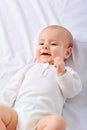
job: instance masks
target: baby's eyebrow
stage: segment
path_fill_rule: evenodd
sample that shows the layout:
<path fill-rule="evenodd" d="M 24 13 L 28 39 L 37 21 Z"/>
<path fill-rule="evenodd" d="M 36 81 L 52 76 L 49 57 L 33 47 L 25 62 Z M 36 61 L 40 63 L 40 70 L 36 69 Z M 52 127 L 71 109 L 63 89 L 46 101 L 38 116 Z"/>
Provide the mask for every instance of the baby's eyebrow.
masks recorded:
<path fill-rule="evenodd" d="M 52 41 L 49 43 L 54 43 L 58 44 L 60 42 L 56 41 Z"/>
<path fill-rule="evenodd" d="M 39 41 L 43 41 L 45 39 L 41 38 L 40 37 Z"/>
<path fill-rule="evenodd" d="M 55 41 L 50 41 L 53 42 L 57 42 Z"/>

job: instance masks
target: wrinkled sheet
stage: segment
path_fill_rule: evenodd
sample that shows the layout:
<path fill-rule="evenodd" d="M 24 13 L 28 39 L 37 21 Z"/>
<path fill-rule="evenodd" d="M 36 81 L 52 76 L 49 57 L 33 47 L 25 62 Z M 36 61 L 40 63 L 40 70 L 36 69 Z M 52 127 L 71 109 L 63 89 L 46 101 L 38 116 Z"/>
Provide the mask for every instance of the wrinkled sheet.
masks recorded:
<path fill-rule="evenodd" d="M 57 24 L 65 27 L 69 30 L 70 30 L 73 35 L 74 39 L 74 47 L 72 56 L 70 60 L 68 60 L 66 64 L 67 64 L 74 68 L 79 74 L 81 78 L 83 86 L 83 89 L 81 93 L 73 99 L 67 100 L 63 110 L 63 114 L 67 121 L 68 126 L 68 130 L 87 130 L 87 100 L 86 102 L 87 96 L 87 44 L 87 7 L 86 9 L 87 1 L 85 0 L 74 0 L 76 1 L 68 0 L 32 0 L 0 0 L 0 91 L 5 87 L 7 83 L 14 74 L 23 67 L 27 64 L 31 63 L 34 59 L 35 51 L 35 47 L 37 43 L 37 38 L 38 34 L 41 30 L 43 28 L 48 25 L 55 24 Z"/>

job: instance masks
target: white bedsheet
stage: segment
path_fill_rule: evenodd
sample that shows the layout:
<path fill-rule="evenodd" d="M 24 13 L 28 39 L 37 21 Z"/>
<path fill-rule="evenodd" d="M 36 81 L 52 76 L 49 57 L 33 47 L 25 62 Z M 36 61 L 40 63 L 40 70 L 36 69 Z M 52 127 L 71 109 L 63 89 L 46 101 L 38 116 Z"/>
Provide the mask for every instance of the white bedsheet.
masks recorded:
<path fill-rule="evenodd" d="M 2 90 L 2 88 L 6 87 L 6 84 L 8 81 L 20 68 L 29 63 L 34 59 L 34 49 L 36 44 L 36 39 L 39 31 L 44 27 L 48 25 L 55 24 L 61 25 L 65 27 L 71 31 L 75 40 L 75 43 L 72 57 L 71 58 L 67 63 L 68 64 L 74 68 L 79 73 L 82 80 L 83 86 L 83 90 L 78 96 L 73 99 L 67 101 L 64 107 L 63 114 L 67 120 L 67 123 L 69 127 L 68 130 L 87 130 L 87 100 L 86 102 L 87 96 L 87 79 L 86 81 L 87 75 L 87 7 L 86 9 L 87 1 L 85 0 L 74 0 L 76 1 L 68 0 L 17 0 L 0 0 L 0 90 Z"/>

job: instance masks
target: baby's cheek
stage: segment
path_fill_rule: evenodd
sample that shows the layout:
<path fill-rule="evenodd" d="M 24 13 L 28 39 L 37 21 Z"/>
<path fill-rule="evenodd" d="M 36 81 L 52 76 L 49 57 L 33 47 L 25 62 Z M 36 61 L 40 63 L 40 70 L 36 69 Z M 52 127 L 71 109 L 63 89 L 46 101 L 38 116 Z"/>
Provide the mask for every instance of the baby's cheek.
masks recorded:
<path fill-rule="evenodd" d="M 55 50 L 53 53 L 53 58 L 58 57 L 60 55 L 58 50 Z"/>

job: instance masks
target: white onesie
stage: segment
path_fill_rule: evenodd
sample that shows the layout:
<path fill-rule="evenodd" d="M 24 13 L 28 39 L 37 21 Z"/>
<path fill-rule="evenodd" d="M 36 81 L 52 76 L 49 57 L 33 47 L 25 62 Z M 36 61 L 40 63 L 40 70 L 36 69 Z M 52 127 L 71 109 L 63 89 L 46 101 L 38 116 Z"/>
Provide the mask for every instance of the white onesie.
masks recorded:
<path fill-rule="evenodd" d="M 47 63 L 42 64 L 38 63 L 34 63 L 30 65 L 29 65 L 19 72 L 14 77 L 10 82 L 6 88 L 6 89 L 1 92 L 0 99 L 0 103 L 11 106 L 12 107 L 18 112 L 18 123 L 17 130 L 35 130 L 38 120 L 43 117 L 48 115 L 57 114 L 62 114 L 62 111 L 64 103 L 66 99 L 67 98 L 71 98 L 75 96 L 81 91 L 82 87 L 82 85 L 79 77 L 77 73 L 72 70 L 71 68 L 67 67 L 66 68 L 67 72 L 62 76 L 57 76 L 56 69 L 53 65 L 50 65 Z"/>

